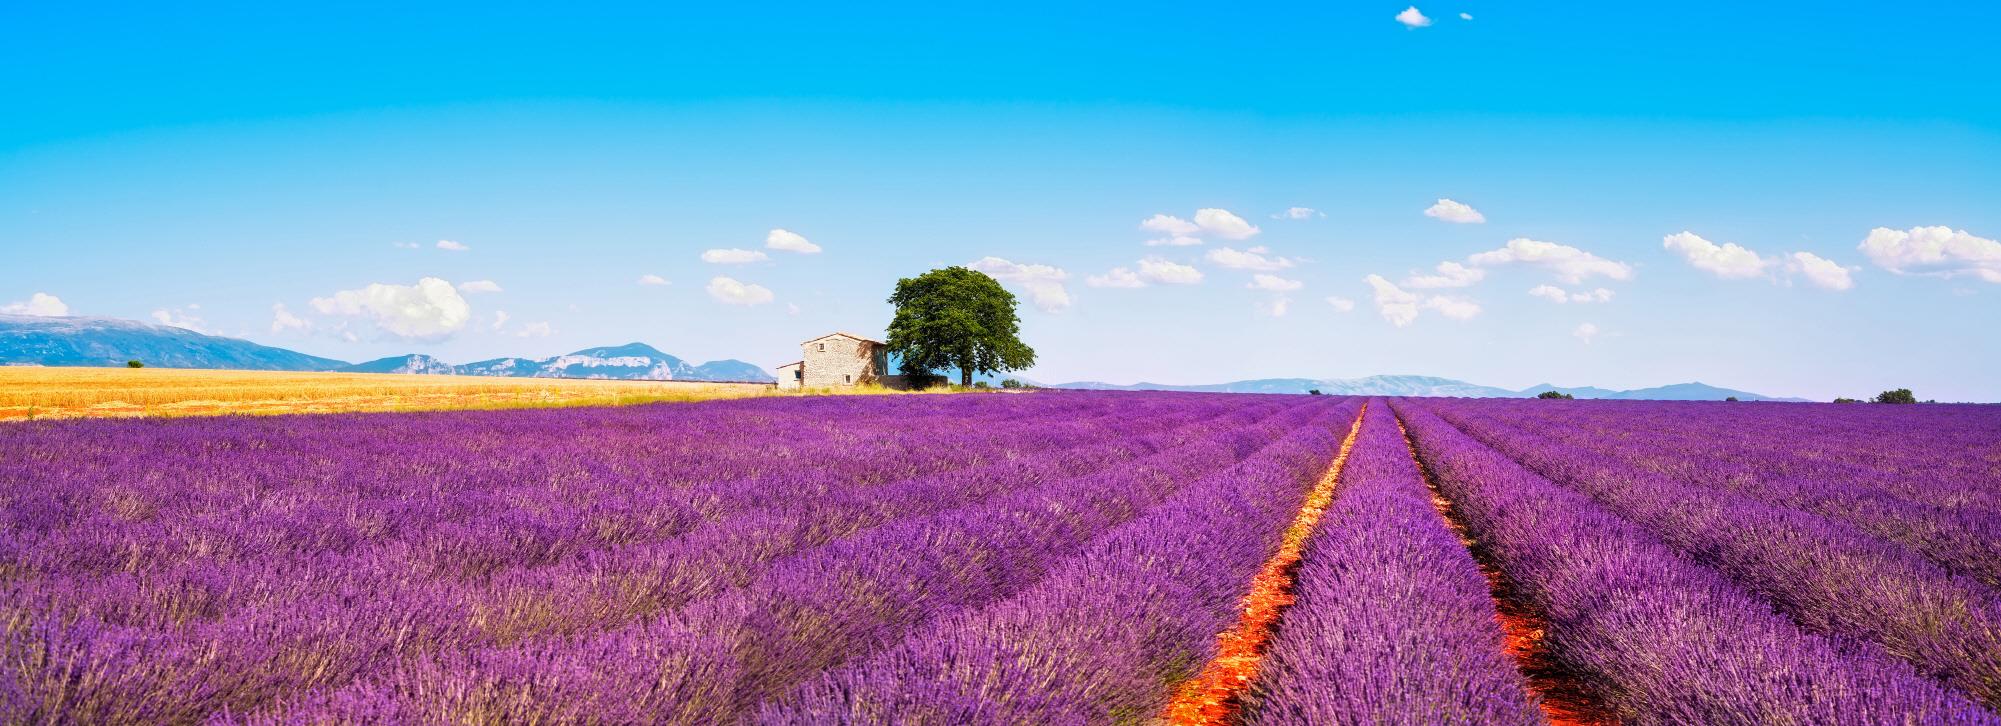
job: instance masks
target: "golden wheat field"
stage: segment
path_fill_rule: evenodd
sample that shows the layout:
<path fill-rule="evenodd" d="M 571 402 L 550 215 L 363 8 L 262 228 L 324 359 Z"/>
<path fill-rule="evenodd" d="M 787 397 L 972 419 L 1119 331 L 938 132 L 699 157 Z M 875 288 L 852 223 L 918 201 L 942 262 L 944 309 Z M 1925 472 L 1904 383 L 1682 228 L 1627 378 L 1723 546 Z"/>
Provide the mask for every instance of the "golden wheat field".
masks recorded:
<path fill-rule="evenodd" d="M 616 405 L 780 394 L 768 385 L 682 381 L 628 381 L 351 373 L 247 371 L 141 368 L 0 367 L 0 421 L 56 418 L 308 413 Z"/>

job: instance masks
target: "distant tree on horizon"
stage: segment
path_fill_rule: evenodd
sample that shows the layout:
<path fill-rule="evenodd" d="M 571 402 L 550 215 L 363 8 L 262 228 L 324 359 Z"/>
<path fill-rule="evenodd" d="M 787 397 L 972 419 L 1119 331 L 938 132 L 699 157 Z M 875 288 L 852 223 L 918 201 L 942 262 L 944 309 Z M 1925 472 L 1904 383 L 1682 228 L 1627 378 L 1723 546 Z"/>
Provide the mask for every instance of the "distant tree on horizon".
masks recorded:
<path fill-rule="evenodd" d="M 1907 388 L 1901 388 L 1885 391 L 1879 394 L 1874 398 L 1874 403 L 1901 404 L 1913 404 L 1918 403 L 1913 392 Z"/>
<path fill-rule="evenodd" d="M 1574 395 L 1552 390 L 1551 390 L 1538 393 L 1536 398 L 1540 399 L 1559 400 L 1574 400 Z"/>
<path fill-rule="evenodd" d="M 142 361 L 135 359 L 126 361 L 126 366 L 133 369 L 142 368 L 144 365 Z"/>
<path fill-rule="evenodd" d="M 1862 401 L 1858 399 L 1846 397 L 1838 397 L 1832 402 L 1839 404 L 1861 403 Z"/>
<path fill-rule="evenodd" d="M 938 370 L 959 369 L 961 386 L 972 386 L 972 375 L 1024 369 L 1034 364 L 1035 351 L 1020 340 L 1016 298 L 991 277 L 975 270 L 957 266 L 933 270 L 912 278 L 900 279 L 888 301 L 897 307 L 886 342 L 891 353 L 900 357 L 900 371 L 905 374 L 928 374 Z"/>

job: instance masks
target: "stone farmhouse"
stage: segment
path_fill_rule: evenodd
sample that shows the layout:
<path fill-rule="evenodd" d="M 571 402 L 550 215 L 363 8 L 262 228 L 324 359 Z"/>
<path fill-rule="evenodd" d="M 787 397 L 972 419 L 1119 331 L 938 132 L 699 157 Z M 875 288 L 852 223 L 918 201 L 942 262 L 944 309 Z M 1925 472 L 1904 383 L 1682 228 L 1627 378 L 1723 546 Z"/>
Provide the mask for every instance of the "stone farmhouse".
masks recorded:
<path fill-rule="evenodd" d="M 779 389 L 815 388 L 894 383 L 888 375 L 887 347 L 884 342 L 845 332 L 835 332 L 806 341 L 801 346 L 802 360 L 777 367 Z"/>

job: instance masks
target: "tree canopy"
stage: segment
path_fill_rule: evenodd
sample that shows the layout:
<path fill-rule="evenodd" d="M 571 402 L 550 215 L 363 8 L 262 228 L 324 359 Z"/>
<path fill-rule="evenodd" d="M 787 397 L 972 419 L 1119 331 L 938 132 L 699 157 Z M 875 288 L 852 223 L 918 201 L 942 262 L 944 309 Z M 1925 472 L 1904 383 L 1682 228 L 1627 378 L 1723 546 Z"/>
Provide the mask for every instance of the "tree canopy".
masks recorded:
<path fill-rule="evenodd" d="M 889 302 L 897 307 L 886 341 L 890 352 L 900 357 L 900 370 L 906 374 L 928 374 L 943 369 L 959 369 L 962 385 L 971 385 L 973 374 L 1023 369 L 1034 364 L 1035 352 L 1020 340 L 1016 298 L 991 277 L 977 271 L 957 266 L 933 270 L 912 278 L 899 279 Z"/>
<path fill-rule="evenodd" d="M 1917 402 L 1913 392 L 1906 388 L 1900 388 L 1879 393 L 1873 401 L 1877 403 L 1912 404 Z"/>

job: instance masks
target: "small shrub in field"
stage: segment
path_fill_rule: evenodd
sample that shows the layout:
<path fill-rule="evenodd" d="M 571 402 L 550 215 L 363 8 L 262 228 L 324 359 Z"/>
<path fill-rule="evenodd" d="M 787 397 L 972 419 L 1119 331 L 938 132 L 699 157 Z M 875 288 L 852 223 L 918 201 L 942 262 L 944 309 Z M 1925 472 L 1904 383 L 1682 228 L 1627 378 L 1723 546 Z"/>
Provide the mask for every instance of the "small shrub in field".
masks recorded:
<path fill-rule="evenodd" d="M 136 359 L 126 361 L 126 367 L 135 369 L 144 367 L 143 362 Z"/>
<path fill-rule="evenodd" d="M 1879 393 L 1874 399 L 1874 403 L 1907 404 L 1913 404 L 1917 402 L 1912 391 L 1906 388 L 1900 388 Z"/>
<path fill-rule="evenodd" d="M 1539 399 L 1562 400 L 1574 400 L 1574 395 L 1551 390 L 1542 392 L 1535 397 Z"/>

